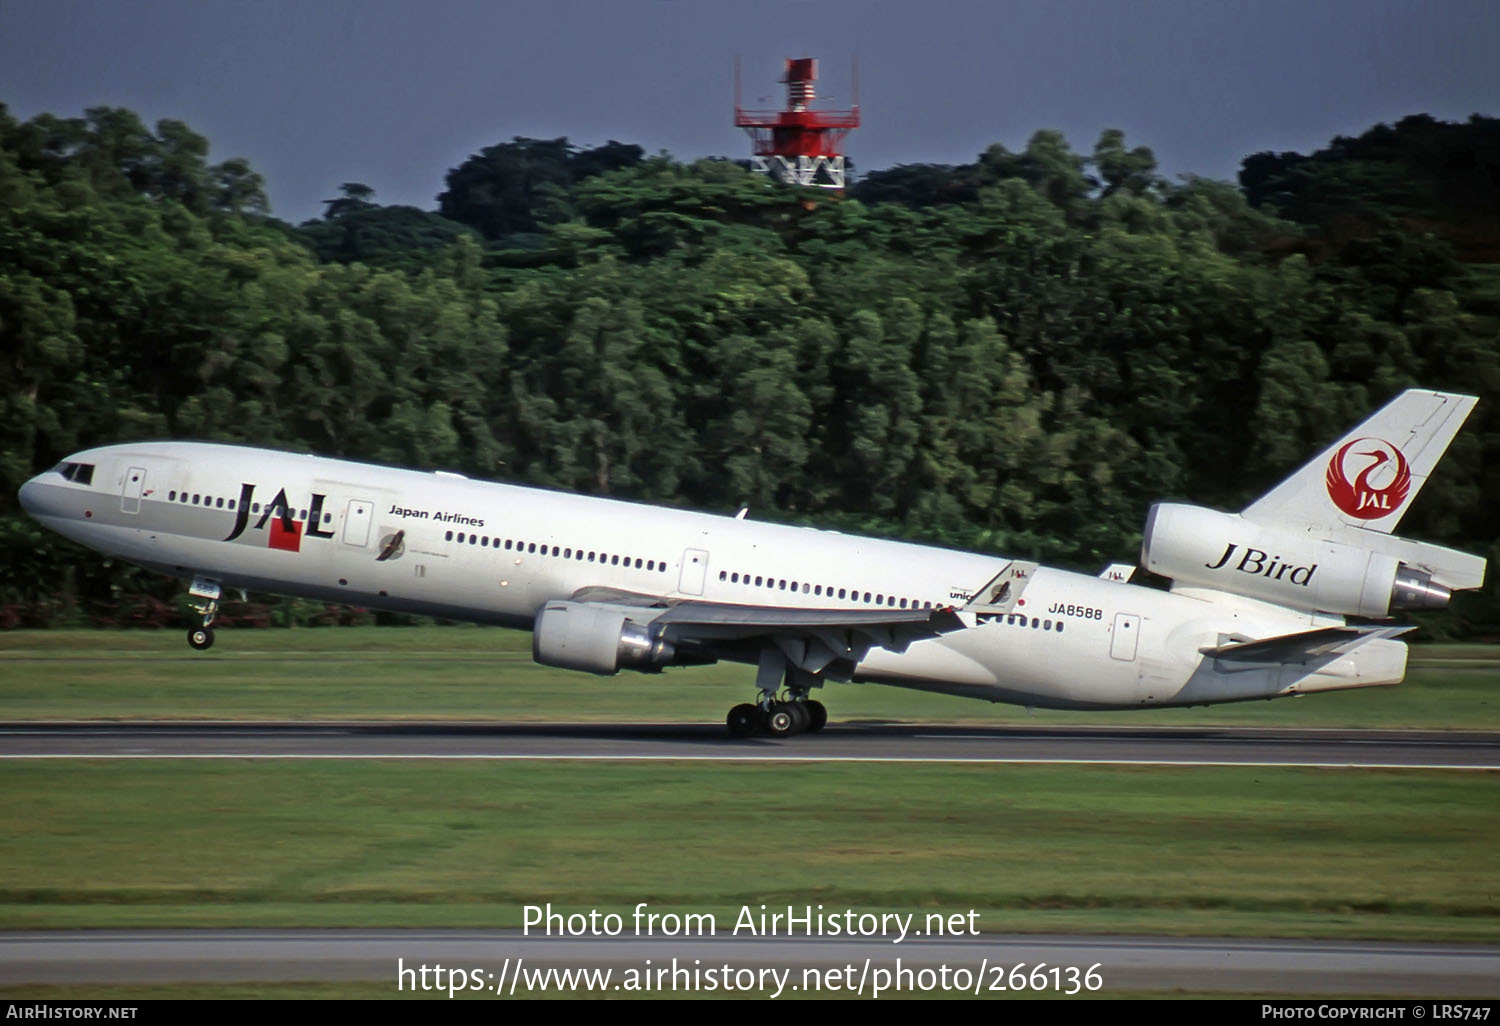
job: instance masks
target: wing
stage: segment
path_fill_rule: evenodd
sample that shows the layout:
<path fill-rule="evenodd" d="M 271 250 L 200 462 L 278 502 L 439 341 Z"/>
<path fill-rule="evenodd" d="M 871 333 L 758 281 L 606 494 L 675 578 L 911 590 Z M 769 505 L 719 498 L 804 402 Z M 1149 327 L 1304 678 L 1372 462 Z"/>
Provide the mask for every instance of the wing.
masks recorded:
<path fill-rule="evenodd" d="M 701 662 L 721 658 L 763 663 L 762 653 L 773 648 L 794 668 L 836 680 L 847 680 L 856 665 L 875 647 L 902 653 L 915 641 L 936 637 L 968 626 L 952 608 L 863 610 L 744 605 L 689 600 L 668 602 L 661 597 L 590 587 L 574 594 L 569 601 L 621 611 L 629 620 L 647 628 L 652 636 L 671 645 L 681 657 L 699 656 Z"/>

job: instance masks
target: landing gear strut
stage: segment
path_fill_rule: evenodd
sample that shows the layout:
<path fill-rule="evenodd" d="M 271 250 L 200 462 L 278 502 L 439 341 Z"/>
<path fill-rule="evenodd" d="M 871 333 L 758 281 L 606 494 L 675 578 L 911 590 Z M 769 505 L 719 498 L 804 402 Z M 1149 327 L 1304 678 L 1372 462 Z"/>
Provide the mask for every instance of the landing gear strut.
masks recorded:
<path fill-rule="evenodd" d="M 206 650 L 212 646 L 214 641 L 214 632 L 211 626 L 216 614 L 221 591 L 220 585 L 216 582 L 203 578 L 195 578 L 190 587 L 189 592 L 194 610 L 202 616 L 202 626 L 190 628 L 187 633 L 188 644 L 195 650 Z"/>

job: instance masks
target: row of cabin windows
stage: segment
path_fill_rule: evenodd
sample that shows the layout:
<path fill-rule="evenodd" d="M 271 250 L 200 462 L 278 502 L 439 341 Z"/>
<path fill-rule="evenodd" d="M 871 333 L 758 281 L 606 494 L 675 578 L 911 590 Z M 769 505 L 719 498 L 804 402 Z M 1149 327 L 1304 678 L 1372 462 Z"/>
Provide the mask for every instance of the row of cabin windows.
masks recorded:
<path fill-rule="evenodd" d="M 665 573 L 668 567 L 665 561 L 637 558 L 559 546 L 497 538 L 450 530 L 445 533 L 445 541 L 511 551 L 617 566 L 631 567 Z"/>
<path fill-rule="evenodd" d="M 1035 629 L 1063 632 L 1063 621 L 1030 617 L 1030 628 Z M 1027 626 L 1028 618 L 1025 614 L 1016 614 L 1012 613 L 1000 618 L 1010 625 Z"/>
<path fill-rule="evenodd" d="M 198 493 L 177 492 L 173 489 L 169 494 L 169 501 L 179 501 L 185 504 L 201 505 L 207 507 L 232 510 L 236 509 L 236 500 L 202 495 Z M 308 517 L 308 510 L 288 510 L 292 519 L 305 521 Z M 257 514 L 261 512 L 261 503 L 253 502 L 251 508 L 252 513 Z M 326 524 L 331 523 L 331 513 L 323 512 L 322 523 Z"/>
<path fill-rule="evenodd" d="M 719 571 L 719 581 L 727 583 L 769 588 L 844 600 L 861 601 L 878 605 L 917 609 L 932 609 L 934 604 L 913 599 L 899 598 L 878 593 L 861 592 L 857 589 L 840 588 L 776 578 L 757 576 L 735 572 Z"/>

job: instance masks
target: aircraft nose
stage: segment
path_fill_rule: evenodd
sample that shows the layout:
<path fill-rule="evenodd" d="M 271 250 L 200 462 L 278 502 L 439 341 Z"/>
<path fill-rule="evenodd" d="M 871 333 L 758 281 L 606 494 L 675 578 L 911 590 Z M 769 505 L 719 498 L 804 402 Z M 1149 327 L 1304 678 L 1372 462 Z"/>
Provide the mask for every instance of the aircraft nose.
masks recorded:
<path fill-rule="evenodd" d="M 35 515 L 38 511 L 40 500 L 40 491 L 42 486 L 38 482 L 38 478 L 34 477 L 24 483 L 19 490 L 18 497 L 21 506 L 28 514 Z"/>

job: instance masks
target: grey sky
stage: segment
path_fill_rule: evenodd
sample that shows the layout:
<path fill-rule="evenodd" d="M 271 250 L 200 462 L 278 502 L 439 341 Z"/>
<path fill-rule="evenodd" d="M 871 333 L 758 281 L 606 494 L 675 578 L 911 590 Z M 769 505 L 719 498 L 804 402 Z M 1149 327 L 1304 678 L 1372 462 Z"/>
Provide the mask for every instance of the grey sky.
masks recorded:
<path fill-rule="evenodd" d="M 92 105 L 129 106 L 148 120 L 177 117 L 212 140 L 214 160 L 242 154 L 267 178 L 275 214 L 295 222 L 317 214 L 344 180 L 369 183 L 380 201 L 433 208 L 446 171 L 485 145 L 521 135 L 568 138 L 584 146 L 615 139 L 682 157 L 748 155 L 748 142 L 731 124 L 733 59 L 743 55 L 745 97 L 780 103 L 780 60 L 788 55 L 822 57 L 822 91 L 847 101 L 850 55 L 859 54 L 864 125 L 850 137 L 846 151 L 861 170 L 914 162 L 963 162 L 996 140 L 1017 150 L 1037 128 L 1059 128 L 1077 151 L 1089 151 L 1102 128 L 1122 128 L 1129 143 L 1150 145 L 1165 171 L 1232 179 L 1243 156 L 1264 149 L 1309 151 L 1332 138 L 1421 111 L 1448 120 L 1500 113 L 1500 0 L 1049 0 L 885 2 L 878 0 L 644 0 L 513 2 L 493 0 L 134 0 L 0 0 L 0 100 L 22 119 L 43 111 L 75 116 Z"/>

